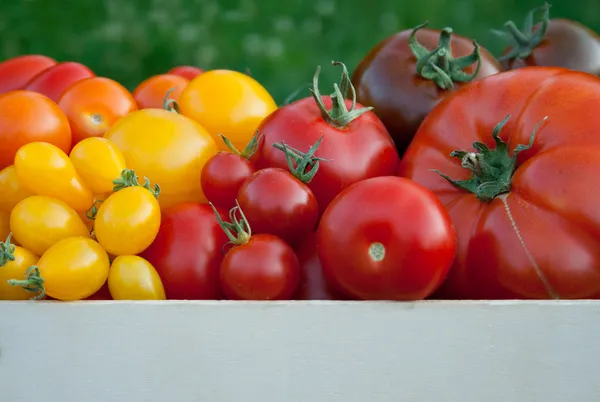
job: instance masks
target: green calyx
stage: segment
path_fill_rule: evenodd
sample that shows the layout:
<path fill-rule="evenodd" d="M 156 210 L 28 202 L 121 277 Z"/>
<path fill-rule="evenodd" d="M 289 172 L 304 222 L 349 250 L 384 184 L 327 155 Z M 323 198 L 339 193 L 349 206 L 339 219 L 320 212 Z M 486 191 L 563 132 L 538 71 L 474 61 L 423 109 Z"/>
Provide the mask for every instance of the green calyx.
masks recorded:
<path fill-rule="evenodd" d="M 121 172 L 121 176 L 113 181 L 113 192 L 116 192 L 125 188 L 130 187 L 140 186 L 145 188 L 149 191 L 158 199 L 160 192 L 160 186 L 156 183 L 153 188 L 151 188 L 149 179 L 145 177 L 145 181 L 143 185 L 140 185 L 138 181 L 138 177 L 133 169 L 125 169 Z"/>
<path fill-rule="evenodd" d="M 322 135 L 317 142 L 305 153 L 290 147 L 282 141 L 279 143 L 274 143 L 273 147 L 284 152 L 289 169 L 292 175 L 302 182 L 307 184 L 315 177 L 320 165 L 320 161 L 330 161 L 326 159 L 314 156 L 315 153 L 324 137 Z"/>
<path fill-rule="evenodd" d="M 230 241 L 223 246 L 232 245 L 241 245 L 246 243 L 251 239 L 252 234 L 250 226 L 237 200 L 236 201 L 236 206 L 229 211 L 229 216 L 230 222 L 224 222 L 219 213 L 212 203 L 208 202 L 212 209 L 220 226 Z M 240 217 L 238 220 L 237 214 L 239 212 Z"/>
<path fill-rule="evenodd" d="M 504 30 L 492 30 L 492 33 L 501 39 L 507 42 L 511 50 L 497 59 L 503 61 L 514 59 L 520 59 L 527 58 L 538 45 L 542 42 L 545 37 L 550 19 L 549 14 L 550 5 L 546 3 L 542 6 L 531 10 L 526 16 L 522 32 L 518 29 L 513 21 L 507 21 L 504 25 Z M 536 16 L 540 16 L 540 20 L 536 23 Z M 540 24 L 538 29 L 537 24 Z"/>
<path fill-rule="evenodd" d="M 2 267 L 11 261 L 15 260 L 14 254 L 15 246 L 11 243 L 12 231 L 4 242 L 0 242 L 0 267 Z"/>
<path fill-rule="evenodd" d="M 163 108 L 168 111 L 180 114 L 180 108 L 176 100 L 170 98 L 170 94 L 175 90 L 177 89 L 177 87 L 173 87 L 167 91 L 164 98 L 163 99 Z"/>
<path fill-rule="evenodd" d="M 36 265 L 29 267 L 25 274 L 25 279 L 21 280 L 11 279 L 6 281 L 11 285 L 21 287 L 25 290 L 32 293 L 37 293 L 35 296 L 31 297 L 31 300 L 39 300 L 43 298 L 46 294 L 44 284 L 44 280 L 40 273 L 39 269 Z"/>
<path fill-rule="evenodd" d="M 517 145 L 513 151 L 512 156 L 509 152 L 507 144 L 500 138 L 499 134 L 511 115 L 509 115 L 494 127 L 492 135 L 496 145 L 496 149 L 489 149 L 485 144 L 478 142 L 473 143 L 473 147 L 479 152 L 453 151 L 449 156 L 461 159 L 461 166 L 470 170 L 473 174 L 469 180 L 455 180 L 443 174 L 438 170 L 433 170 L 452 184 L 459 188 L 472 193 L 479 199 L 485 202 L 489 202 L 497 196 L 509 192 L 511 187 L 511 180 L 517 166 L 517 157 L 519 153 L 532 147 L 536 133 L 542 123 L 546 121 L 547 117 L 543 118 L 535 127 L 531 134 L 529 143 L 525 145 L 521 144 Z"/>
<path fill-rule="evenodd" d="M 435 82 L 438 87 L 444 90 L 450 89 L 454 87 L 454 83 L 459 82 L 463 83 L 470 82 L 478 75 L 481 64 L 480 48 L 477 42 L 473 41 L 474 49 L 471 54 L 463 57 L 454 58 L 452 54 L 451 41 L 452 29 L 448 27 L 444 28 L 441 32 L 437 47 L 432 50 L 426 48 L 417 41 L 416 34 L 420 29 L 427 26 L 427 21 L 413 29 L 409 38 L 409 47 L 413 54 L 417 60 L 416 67 L 416 71 L 419 76 L 425 79 Z M 470 75 L 462 70 L 476 63 L 475 71 Z"/>
<path fill-rule="evenodd" d="M 257 152 L 260 141 L 263 136 L 261 133 L 259 136 L 258 129 L 242 152 L 240 152 L 231 142 L 228 138 L 221 134 L 219 135 L 230 151 L 230 152 L 234 154 L 242 157 L 246 159 L 249 159 Z"/>
<path fill-rule="evenodd" d="M 355 109 L 356 105 L 356 92 L 351 82 L 348 71 L 344 63 L 333 61 L 332 65 L 342 65 L 342 73 L 340 83 L 334 83 L 334 92 L 331 96 L 332 104 L 332 109 L 328 110 L 324 104 L 319 89 L 319 84 L 318 80 L 321 68 L 319 65 L 313 78 L 313 88 L 309 88 L 319 108 L 322 118 L 329 124 L 334 127 L 341 129 L 346 127 L 354 120 L 358 118 L 365 113 L 374 109 L 371 107 L 364 107 L 359 109 Z M 345 100 L 349 94 L 351 97 L 352 103 L 349 109 L 346 106 Z"/>

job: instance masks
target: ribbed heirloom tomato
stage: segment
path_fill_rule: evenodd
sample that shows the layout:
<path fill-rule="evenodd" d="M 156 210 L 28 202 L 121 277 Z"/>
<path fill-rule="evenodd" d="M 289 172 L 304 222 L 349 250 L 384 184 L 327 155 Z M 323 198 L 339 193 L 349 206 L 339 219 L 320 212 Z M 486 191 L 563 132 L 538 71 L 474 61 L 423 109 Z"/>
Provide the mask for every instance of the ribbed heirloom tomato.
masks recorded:
<path fill-rule="evenodd" d="M 77 62 L 66 62 L 59 63 L 45 70 L 38 74 L 29 81 L 25 89 L 45 95 L 56 103 L 62 95 L 70 86 L 83 79 L 96 76 L 87 66 Z"/>
<path fill-rule="evenodd" d="M 400 165 L 399 173 L 429 188 L 442 200 L 453 219 L 458 234 L 458 252 L 454 265 L 436 297 L 477 299 L 550 298 L 600 298 L 600 229 L 598 171 L 600 163 L 600 121 L 597 117 L 600 103 L 600 78 L 578 71 L 547 67 L 526 67 L 485 78 L 455 92 L 438 105 L 422 124 Z"/>
<path fill-rule="evenodd" d="M 57 62 L 52 58 L 42 55 L 31 54 L 15 57 L 0 63 L 0 94 L 24 88 L 31 79 L 41 72 L 57 64 Z"/>

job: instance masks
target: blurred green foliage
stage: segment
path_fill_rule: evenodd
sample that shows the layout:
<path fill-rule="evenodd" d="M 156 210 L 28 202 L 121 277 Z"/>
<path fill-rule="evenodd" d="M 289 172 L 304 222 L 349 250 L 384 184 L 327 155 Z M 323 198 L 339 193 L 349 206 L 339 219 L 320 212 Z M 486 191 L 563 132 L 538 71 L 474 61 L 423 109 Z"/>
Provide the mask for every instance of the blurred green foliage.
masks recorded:
<path fill-rule="evenodd" d="M 191 64 L 206 68 L 227 68 L 243 71 L 247 69 L 281 102 L 297 88 L 310 82 L 317 65 L 322 65 L 322 92 L 328 93 L 326 83 L 339 79 L 339 69 L 330 65 L 331 60 L 342 60 L 351 71 L 370 48 L 390 34 L 413 27 L 428 19 L 431 28 L 453 27 L 456 33 L 472 37 L 497 54 L 501 45 L 489 32 L 490 28 L 500 28 L 505 20 L 512 19 L 520 26 L 527 11 L 543 3 L 530 0 L 220 0 L 0 0 L 0 60 L 26 53 L 42 53 L 62 61 L 73 60 L 86 64 L 98 74 L 118 80 L 131 89 L 148 76 L 165 71 L 176 64 Z M 600 32 L 600 0 L 556 0 L 552 3 L 551 16 L 575 19 Z"/>

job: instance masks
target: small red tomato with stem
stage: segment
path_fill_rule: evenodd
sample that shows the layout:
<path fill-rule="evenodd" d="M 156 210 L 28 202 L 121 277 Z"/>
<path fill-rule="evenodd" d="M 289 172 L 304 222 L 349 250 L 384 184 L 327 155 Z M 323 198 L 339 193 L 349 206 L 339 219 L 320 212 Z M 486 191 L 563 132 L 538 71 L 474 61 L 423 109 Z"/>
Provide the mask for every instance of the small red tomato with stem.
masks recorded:
<path fill-rule="evenodd" d="M 230 222 L 224 222 L 215 208 L 211 205 L 221 227 L 226 234 L 232 247 L 228 250 L 220 265 L 220 282 L 224 293 L 229 299 L 240 300 L 288 300 L 292 298 L 299 284 L 300 272 L 300 264 L 294 251 L 288 243 L 278 237 L 268 234 L 252 234 L 251 229 L 245 216 L 239 205 L 231 209 L 229 214 Z M 239 211 L 240 219 L 236 216 Z"/>
<path fill-rule="evenodd" d="M 27 85 L 25 89 L 40 93 L 46 96 L 55 102 L 59 100 L 62 95 L 69 87 L 77 82 L 87 78 L 95 77 L 94 72 L 86 66 L 77 62 L 64 62 L 55 65 L 43 71 L 34 77 Z"/>
<path fill-rule="evenodd" d="M 181 66 L 177 66 L 168 71 L 167 74 L 171 74 L 180 76 L 189 80 L 193 79 L 204 72 L 204 70 L 194 66 L 183 65 Z"/>
<path fill-rule="evenodd" d="M 215 205 L 229 210 L 235 206 L 235 202 L 238 192 L 244 181 L 253 175 L 257 171 L 251 160 L 257 149 L 258 141 L 260 137 L 255 134 L 244 150 L 240 152 L 235 147 L 225 136 L 221 135 L 220 136 L 231 152 L 221 151 L 214 155 L 205 165 L 202 170 L 201 177 L 201 187 L 206 198 Z"/>
<path fill-rule="evenodd" d="M 319 168 L 319 163 L 324 159 L 313 156 L 324 138 L 322 136 L 309 150 L 306 154 L 294 149 L 290 149 L 283 141 L 273 146 L 284 152 L 288 165 L 288 170 L 273 167 L 259 170 L 243 183 L 238 192 L 237 199 L 255 233 L 261 233 L 271 234 L 281 238 L 293 245 L 299 241 L 316 228 L 319 216 L 319 206 L 314 194 L 308 185 L 315 176 Z"/>

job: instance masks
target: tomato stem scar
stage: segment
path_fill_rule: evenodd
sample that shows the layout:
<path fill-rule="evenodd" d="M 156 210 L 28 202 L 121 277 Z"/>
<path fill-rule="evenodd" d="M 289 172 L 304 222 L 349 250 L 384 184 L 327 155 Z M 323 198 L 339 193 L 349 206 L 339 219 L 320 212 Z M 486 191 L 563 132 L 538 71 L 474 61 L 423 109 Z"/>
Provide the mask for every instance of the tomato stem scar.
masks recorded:
<path fill-rule="evenodd" d="M 371 258 L 375 261 L 382 261 L 385 257 L 386 250 L 384 245 L 383 244 L 378 242 L 373 242 L 375 243 L 371 243 L 369 247 L 368 252 Z"/>

